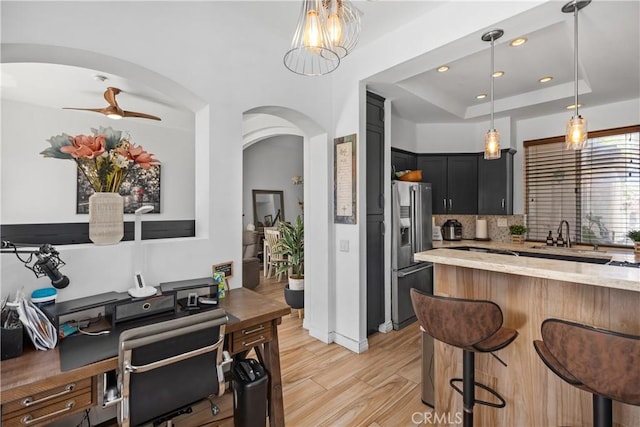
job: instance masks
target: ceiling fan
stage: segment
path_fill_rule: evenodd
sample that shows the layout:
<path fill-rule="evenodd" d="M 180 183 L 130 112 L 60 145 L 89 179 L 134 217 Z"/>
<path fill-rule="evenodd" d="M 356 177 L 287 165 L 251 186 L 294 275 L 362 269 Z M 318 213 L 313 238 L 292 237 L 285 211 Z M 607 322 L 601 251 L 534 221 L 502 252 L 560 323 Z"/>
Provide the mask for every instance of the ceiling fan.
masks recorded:
<path fill-rule="evenodd" d="M 63 109 L 90 111 L 101 113 L 112 119 L 120 119 L 124 117 L 133 117 L 151 119 L 160 121 L 160 118 L 149 114 L 123 110 L 118 104 L 116 100 L 116 95 L 122 91 L 118 88 L 112 87 L 108 87 L 104 93 L 104 97 L 109 105 L 103 108 L 81 108 L 63 107 Z"/>

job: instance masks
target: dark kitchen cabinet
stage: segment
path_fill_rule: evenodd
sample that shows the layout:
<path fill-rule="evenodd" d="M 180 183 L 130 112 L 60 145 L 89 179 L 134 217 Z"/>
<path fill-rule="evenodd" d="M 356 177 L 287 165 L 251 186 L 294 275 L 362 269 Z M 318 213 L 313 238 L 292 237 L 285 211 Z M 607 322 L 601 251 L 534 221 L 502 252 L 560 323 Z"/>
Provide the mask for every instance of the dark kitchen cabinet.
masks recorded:
<path fill-rule="evenodd" d="M 379 325 L 383 324 L 385 320 L 384 299 L 384 219 L 383 215 L 367 215 L 367 248 L 366 246 L 367 257 L 367 336 L 378 331 Z"/>
<path fill-rule="evenodd" d="M 367 92 L 367 107 L 366 156 L 366 198 L 367 214 L 378 215 L 384 214 L 384 99 L 374 94 Z"/>
<path fill-rule="evenodd" d="M 481 153 L 478 161 L 478 214 L 513 215 L 513 157 L 516 151 L 512 149 L 506 149 L 501 151 L 501 155 L 500 159 L 492 160 L 485 160 Z"/>
<path fill-rule="evenodd" d="M 367 260 L 367 334 L 378 332 L 379 325 L 384 323 L 385 317 L 384 279 L 385 275 L 384 266 L 384 202 L 384 177 L 384 98 L 367 91 L 366 136 L 366 230 L 367 242 L 366 246 Z"/>
<path fill-rule="evenodd" d="M 423 181 L 432 183 L 433 205 L 433 214 L 476 214 L 478 210 L 478 158 L 476 154 L 462 154 L 460 155 L 423 155 L 418 157 L 417 168 L 422 170 Z"/>
<path fill-rule="evenodd" d="M 391 148 L 391 165 L 392 173 L 407 170 L 417 170 L 417 156 L 414 154 L 407 151 Z"/>

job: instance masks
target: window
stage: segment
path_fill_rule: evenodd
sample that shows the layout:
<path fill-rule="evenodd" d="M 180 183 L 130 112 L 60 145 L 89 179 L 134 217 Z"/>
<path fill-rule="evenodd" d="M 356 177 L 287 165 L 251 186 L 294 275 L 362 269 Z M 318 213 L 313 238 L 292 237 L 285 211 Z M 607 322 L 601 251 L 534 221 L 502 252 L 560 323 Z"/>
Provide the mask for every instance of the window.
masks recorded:
<path fill-rule="evenodd" d="M 633 126 L 589 133 L 588 146 L 580 151 L 565 150 L 564 137 L 560 137 L 524 142 L 525 152 L 525 208 L 529 239 L 544 241 L 550 230 L 555 239 L 561 220 L 569 221 L 571 242 L 629 247 L 632 243 L 626 236 L 629 230 L 640 229 L 640 126 Z"/>

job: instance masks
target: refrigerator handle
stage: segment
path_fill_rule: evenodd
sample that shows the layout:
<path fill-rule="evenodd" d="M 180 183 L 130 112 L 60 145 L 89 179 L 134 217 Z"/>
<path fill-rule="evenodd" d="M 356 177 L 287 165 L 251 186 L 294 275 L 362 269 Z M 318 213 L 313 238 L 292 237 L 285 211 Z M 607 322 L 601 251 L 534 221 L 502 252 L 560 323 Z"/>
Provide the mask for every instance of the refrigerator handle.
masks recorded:
<path fill-rule="evenodd" d="M 386 230 L 385 223 L 382 221 L 380 221 L 379 224 L 379 230 L 381 235 L 385 235 Z"/>
<path fill-rule="evenodd" d="M 413 254 L 417 252 L 422 250 L 422 246 L 421 231 L 418 230 L 418 226 L 422 226 L 421 219 L 421 211 L 420 194 L 416 186 L 411 186 L 411 195 L 410 200 L 411 206 L 410 210 L 411 218 L 411 252 L 412 250 L 411 258 L 413 261 Z"/>

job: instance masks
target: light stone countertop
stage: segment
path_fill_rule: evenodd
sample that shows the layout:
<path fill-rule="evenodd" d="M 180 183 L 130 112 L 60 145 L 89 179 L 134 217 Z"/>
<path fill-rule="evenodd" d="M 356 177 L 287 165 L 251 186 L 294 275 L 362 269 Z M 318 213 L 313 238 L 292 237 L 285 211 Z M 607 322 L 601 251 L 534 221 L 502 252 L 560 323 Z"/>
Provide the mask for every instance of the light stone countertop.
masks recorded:
<path fill-rule="evenodd" d="M 434 242 L 432 250 L 416 253 L 416 260 L 511 274 L 571 282 L 596 286 L 640 292 L 640 268 L 604 265 L 582 262 L 566 261 L 538 258 L 457 250 L 450 248 L 464 246 L 512 251 L 521 251 L 547 253 L 554 253 L 573 256 L 587 257 L 610 258 L 614 261 L 640 262 L 640 257 L 636 257 L 631 250 L 626 250 L 614 248 L 602 248 L 595 252 L 591 246 L 579 246 L 571 249 L 547 247 L 542 243 L 525 242 L 524 244 L 517 244 L 468 240 L 452 241 Z"/>

